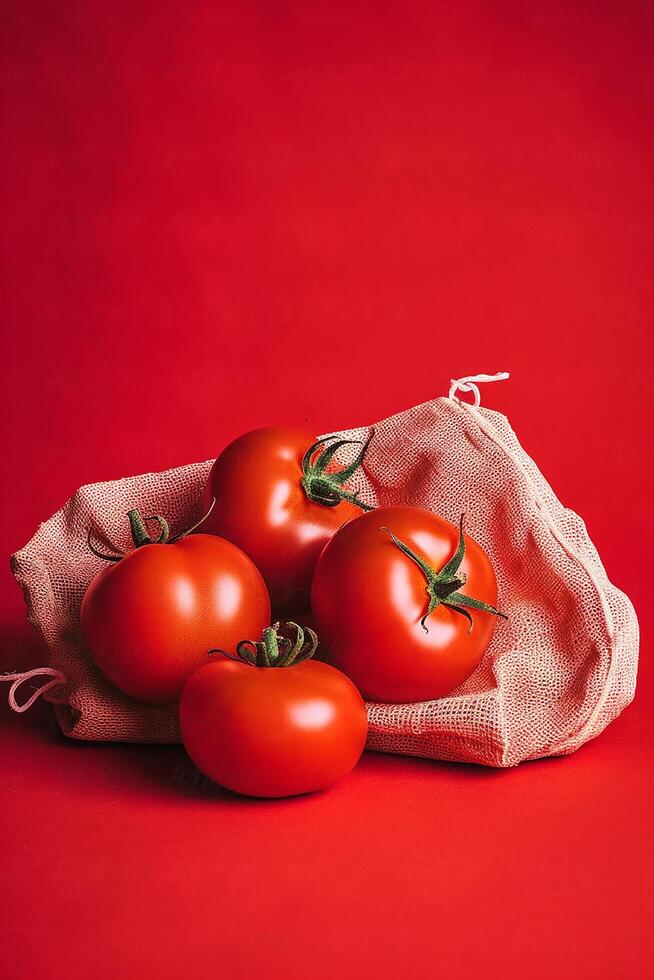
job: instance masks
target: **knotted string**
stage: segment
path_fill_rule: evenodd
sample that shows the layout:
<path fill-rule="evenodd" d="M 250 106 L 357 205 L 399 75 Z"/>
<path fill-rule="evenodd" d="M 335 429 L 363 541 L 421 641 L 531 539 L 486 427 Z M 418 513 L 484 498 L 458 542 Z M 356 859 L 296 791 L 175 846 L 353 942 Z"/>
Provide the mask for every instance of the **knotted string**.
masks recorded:
<path fill-rule="evenodd" d="M 67 683 L 67 677 L 59 670 L 48 667 L 38 667 L 24 672 L 0 674 L 0 681 L 12 682 L 8 695 L 8 703 L 13 712 L 22 713 L 28 710 L 40 696 L 56 686 Z M 37 688 L 27 702 L 21 705 L 16 700 L 16 692 L 23 683 L 33 677 L 46 676 L 53 678 Z"/>
<path fill-rule="evenodd" d="M 473 393 L 473 404 L 475 408 L 480 406 L 480 392 L 477 383 L 485 383 L 509 379 L 510 376 L 508 372 L 501 372 L 494 375 L 481 374 L 465 377 L 458 379 L 452 379 L 448 397 L 455 398 L 457 391 Z"/>

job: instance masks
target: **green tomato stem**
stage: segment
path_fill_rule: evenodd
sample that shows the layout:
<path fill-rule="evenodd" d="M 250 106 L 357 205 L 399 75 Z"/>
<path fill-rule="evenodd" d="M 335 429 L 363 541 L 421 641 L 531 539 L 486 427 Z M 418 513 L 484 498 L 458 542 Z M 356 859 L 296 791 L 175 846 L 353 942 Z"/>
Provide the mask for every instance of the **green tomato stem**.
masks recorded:
<path fill-rule="evenodd" d="M 462 615 L 469 621 L 469 633 L 474 629 L 474 621 L 468 609 L 486 612 L 508 620 L 507 615 L 489 604 L 459 592 L 466 580 L 465 574 L 458 572 L 465 555 L 464 518 L 463 513 L 460 519 L 458 544 L 454 555 L 438 572 L 407 545 L 395 536 L 388 527 L 381 527 L 391 538 L 394 545 L 418 567 L 426 579 L 427 585 L 426 591 L 429 599 L 427 611 L 420 621 L 425 632 L 429 632 L 425 621 L 440 605 L 444 605 Z"/>
<path fill-rule="evenodd" d="M 365 511 L 375 509 L 359 499 L 357 494 L 349 493 L 343 485 L 363 463 L 366 451 L 374 434 L 372 429 L 367 441 L 338 439 L 330 435 L 318 440 L 306 451 L 302 461 L 302 474 L 301 484 L 308 499 L 327 507 L 334 507 L 345 500 Z M 328 467 L 338 450 L 347 445 L 361 445 L 361 450 L 350 464 L 334 472 L 328 472 Z"/>
<path fill-rule="evenodd" d="M 293 622 L 281 623 L 265 628 L 260 641 L 242 640 L 236 646 L 236 657 L 224 650 L 216 648 L 209 651 L 210 656 L 218 652 L 228 658 L 251 666 L 264 669 L 290 667 L 309 659 L 315 654 L 318 642 L 315 632 L 309 628 L 303 629 L 300 625 Z M 283 634 L 293 630 L 294 640 Z"/>

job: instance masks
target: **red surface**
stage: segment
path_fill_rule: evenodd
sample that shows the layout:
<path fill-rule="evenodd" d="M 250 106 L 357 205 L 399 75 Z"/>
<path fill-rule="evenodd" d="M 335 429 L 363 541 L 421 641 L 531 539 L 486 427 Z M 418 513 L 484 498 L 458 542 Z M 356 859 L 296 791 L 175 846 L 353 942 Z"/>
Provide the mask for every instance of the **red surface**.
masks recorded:
<path fill-rule="evenodd" d="M 181 749 L 74 745 L 57 736 L 46 705 L 23 717 L 2 715 L 2 904 L 0 953 L 5 977 L 286 977 L 640 977 L 648 974 L 652 951 L 649 873 L 652 832 L 651 502 L 652 126 L 653 6 L 646 2 L 266 3 L 15 2 L 4 3 L 2 213 L 4 324 L 2 403 L 4 463 L 1 545 L 8 555 L 80 484 L 213 456 L 228 438 L 253 425 L 284 422 L 318 431 L 373 420 L 444 391 L 452 375 L 509 369 L 513 380 L 484 391 L 486 403 L 505 411 L 563 500 L 584 515 L 612 578 L 633 596 L 643 626 L 642 667 L 636 702 L 605 734 L 572 757 L 497 772 L 368 754 L 353 775 L 328 794 L 281 803 L 256 803 L 196 788 Z M 5 570 L 2 576 L 2 658 L 6 668 L 43 662 L 45 654 L 24 625 L 20 594 Z"/>

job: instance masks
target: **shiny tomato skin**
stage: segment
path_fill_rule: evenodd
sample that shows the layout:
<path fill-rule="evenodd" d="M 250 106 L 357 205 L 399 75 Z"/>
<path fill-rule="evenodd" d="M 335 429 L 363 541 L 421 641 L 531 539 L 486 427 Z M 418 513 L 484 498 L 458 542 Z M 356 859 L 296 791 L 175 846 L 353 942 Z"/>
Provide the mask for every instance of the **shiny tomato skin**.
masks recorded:
<path fill-rule="evenodd" d="M 301 485 L 303 455 L 316 440 L 304 432 L 283 428 L 262 428 L 244 434 L 227 446 L 213 464 L 206 491 L 206 507 L 215 498 L 215 506 L 203 529 L 231 540 L 250 556 L 262 573 L 269 590 L 274 612 L 280 614 L 308 608 L 312 574 L 318 557 L 324 546 L 341 525 L 362 513 L 356 505 L 344 500 L 332 508 L 309 500 Z"/>
<path fill-rule="evenodd" d="M 497 618 L 489 612 L 470 610 L 475 628 L 470 634 L 467 618 L 442 604 L 426 619 L 427 633 L 419 622 L 429 608 L 425 577 L 419 567 L 401 551 L 382 528 L 386 527 L 438 572 L 455 553 L 458 541 L 458 528 L 429 511 L 409 506 L 395 506 L 371 511 L 340 530 L 323 551 L 316 568 L 312 588 L 312 607 L 317 629 L 328 652 L 328 660 L 351 677 L 365 698 L 372 701 L 394 703 L 425 701 L 448 695 L 473 673 L 489 643 Z M 498 598 L 494 571 L 483 548 L 465 534 L 465 555 L 460 569 L 468 578 L 460 591 L 494 606 Z"/>
<path fill-rule="evenodd" d="M 131 552 L 119 562 L 103 569 L 89 585 L 81 606 L 81 627 L 83 636 L 97 666 L 114 685 L 130 696 L 146 702 L 165 704 L 177 701 L 189 674 L 207 660 L 208 650 L 217 647 L 233 652 L 243 636 L 258 636 L 270 620 L 270 604 L 264 581 L 251 560 L 232 543 L 210 535 L 196 533 L 173 544 L 145 544 Z"/>
<path fill-rule="evenodd" d="M 245 795 L 270 798 L 297 795 L 327 788 L 353 769 L 361 756 L 367 735 L 367 718 L 364 704 L 358 690 L 345 675 L 326 664 L 309 659 L 295 666 L 262 668 L 217 657 L 194 673 L 187 682 L 180 701 L 179 717 L 182 740 L 190 757 L 202 772 L 224 787 Z"/>

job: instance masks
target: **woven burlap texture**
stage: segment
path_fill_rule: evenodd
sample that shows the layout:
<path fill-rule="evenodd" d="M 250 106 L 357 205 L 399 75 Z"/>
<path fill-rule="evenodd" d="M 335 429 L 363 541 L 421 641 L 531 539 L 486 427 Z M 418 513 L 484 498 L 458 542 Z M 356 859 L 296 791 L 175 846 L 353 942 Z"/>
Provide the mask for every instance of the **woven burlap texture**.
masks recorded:
<path fill-rule="evenodd" d="M 610 583 L 581 518 L 563 506 L 518 441 L 506 418 L 497 412 L 459 402 L 456 398 L 438 398 L 377 423 L 364 467 L 352 484 L 373 505 L 410 504 L 424 507 L 456 523 L 465 512 L 467 530 L 488 551 L 499 582 L 499 603 L 510 619 L 499 624 L 478 671 L 459 689 L 447 698 L 416 704 L 369 704 L 369 748 L 380 751 L 493 766 L 511 766 L 528 759 L 570 753 L 602 731 L 634 697 L 637 670 L 638 623 L 630 600 Z M 81 488 L 12 559 L 12 569 L 23 590 L 31 620 L 41 632 L 51 652 L 50 665 L 65 673 L 68 683 L 48 692 L 63 732 L 78 739 L 165 743 L 179 740 L 175 708 L 151 707 L 128 699 L 102 679 L 79 638 L 79 611 L 84 591 L 102 564 L 89 551 L 86 538 L 89 526 L 119 548 L 129 547 L 125 513 L 136 505 L 145 513 L 165 513 L 174 529 L 192 524 L 200 515 L 203 488 L 212 462 L 206 462 Z M 344 438 L 363 438 L 370 429 L 362 428 L 337 433 Z"/>

